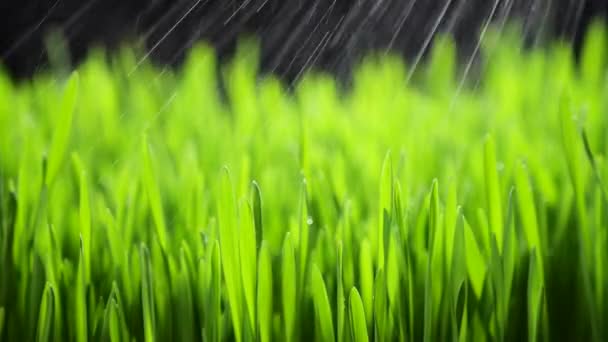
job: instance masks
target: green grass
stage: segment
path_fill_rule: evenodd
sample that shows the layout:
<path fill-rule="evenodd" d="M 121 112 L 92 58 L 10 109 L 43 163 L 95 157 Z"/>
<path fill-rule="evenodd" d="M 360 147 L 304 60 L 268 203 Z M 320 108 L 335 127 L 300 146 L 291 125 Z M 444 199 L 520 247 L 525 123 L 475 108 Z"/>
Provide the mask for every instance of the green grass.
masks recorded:
<path fill-rule="evenodd" d="M 220 96 L 214 52 L 203 46 L 195 48 L 182 69 L 163 72 L 145 62 L 135 69 L 136 57 L 127 50 L 108 61 L 94 54 L 69 78 L 45 72 L 19 85 L 0 75 L 0 340 L 235 341 L 450 341 L 557 340 L 600 341 L 608 338 L 608 189 L 604 183 L 608 176 L 608 33 L 600 23 L 589 32 L 579 65 L 565 43 L 528 51 L 522 50 L 515 34 L 488 34 L 482 50 L 482 77 L 461 87 L 453 43 L 439 39 L 427 63 L 406 84 L 407 66 L 391 56 L 367 58 L 356 70 L 351 88 L 344 90 L 329 76 L 307 73 L 291 93 L 273 76 L 257 77 L 255 48 L 245 42 L 222 74 L 227 97 Z"/>

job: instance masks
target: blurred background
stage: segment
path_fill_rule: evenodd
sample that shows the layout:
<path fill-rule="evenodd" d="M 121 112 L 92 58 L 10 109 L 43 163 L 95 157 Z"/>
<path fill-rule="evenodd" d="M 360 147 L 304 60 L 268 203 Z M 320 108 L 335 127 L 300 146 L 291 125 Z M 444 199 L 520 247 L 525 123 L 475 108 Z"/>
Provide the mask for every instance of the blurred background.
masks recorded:
<path fill-rule="evenodd" d="M 49 65 L 48 45 L 63 45 L 69 53 L 67 58 L 73 66 L 83 59 L 92 47 L 102 46 L 111 51 L 124 44 L 136 47 L 144 57 L 164 65 L 177 65 L 192 45 L 201 40 L 209 42 L 217 51 L 221 61 L 231 57 L 239 37 L 254 36 L 260 41 L 261 68 L 266 72 L 272 72 L 289 81 L 296 79 L 306 69 L 315 68 L 331 72 L 339 76 L 348 75 L 350 69 L 363 55 L 376 51 L 389 51 L 406 57 L 411 64 L 423 60 L 437 33 L 450 33 L 457 43 L 460 60 L 466 62 L 475 58 L 479 35 L 488 24 L 501 28 L 510 22 L 517 22 L 528 45 L 541 44 L 549 39 L 560 38 L 571 43 L 576 52 L 580 46 L 581 38 L 592 19 L 608 15 L 608 1 L 604 0 L 171 0 L 59 0 L 19 1 L 5 0 L 0 2 L 0 63 L 16 78 L 28 77 Z"/>

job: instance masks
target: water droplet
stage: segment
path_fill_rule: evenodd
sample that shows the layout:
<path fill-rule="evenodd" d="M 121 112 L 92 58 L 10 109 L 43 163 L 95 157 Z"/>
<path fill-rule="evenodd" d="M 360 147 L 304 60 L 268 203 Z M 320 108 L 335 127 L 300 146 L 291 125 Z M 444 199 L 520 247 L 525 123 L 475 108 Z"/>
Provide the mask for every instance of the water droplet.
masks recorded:
<path fill-rule="evenodd" d="M 308 225 L 312 225 L 314 222 L 312 217 L 310 216 L 308 216 L 306 222 Z"/>

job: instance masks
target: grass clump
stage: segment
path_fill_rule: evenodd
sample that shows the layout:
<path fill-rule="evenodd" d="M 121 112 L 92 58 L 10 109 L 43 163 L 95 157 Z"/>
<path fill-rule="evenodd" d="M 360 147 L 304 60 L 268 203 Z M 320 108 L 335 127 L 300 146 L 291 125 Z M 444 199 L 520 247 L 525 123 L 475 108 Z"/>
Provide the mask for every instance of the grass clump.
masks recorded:
<path fill-rule="evenodd" d="M 180 71 L 163 73 L 125 53 L 109 63 L 94 55 L 66 81 L 44 73 L 21 85 L 0 77 L 0 336 L 3 340 L 222 341 L 361 341 L 602 340 L 608 337 L 607 203 L 608 97 L 606 31 L 599 24 L 589 33 L 580 65 L 576 65 L 568 47 L 558 44 L 548 49 L 523 51 L 515 39 L 484 47 L 485 70 L 476 87 L 461 86 L 453 66 L 454 53 L 448 40 L 440 41 L 431 60 L 406 84 L 407 67 L 392 58 L 369 59 L 357 68 L 351 90 L 344 91 L 328 76 L 307 74 L 291 94 L 273 77 L 256 79 L 255 59 L 243 48 L 225 72 L 227 102 L 218 93 L 214 52 L 198 46 Z"/>

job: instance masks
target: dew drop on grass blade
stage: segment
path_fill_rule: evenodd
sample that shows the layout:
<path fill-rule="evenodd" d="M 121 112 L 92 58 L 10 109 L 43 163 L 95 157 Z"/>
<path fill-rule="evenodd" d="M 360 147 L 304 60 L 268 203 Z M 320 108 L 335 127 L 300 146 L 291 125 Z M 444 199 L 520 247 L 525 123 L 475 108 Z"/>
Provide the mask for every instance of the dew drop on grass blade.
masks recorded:
<path fill-rule="evenodd" d="M 38 320 L 36 339 L 37 342 L 42 342 L 51 341 L 53 334 L 52 329 L 53 329 L 55 298 L 55 292 L 54 288 L 51 284 L 47 282 L 44 289 L 40 305 Z"/>
<path fill-rule="evenodd" d="M 324 281 L 321 273 L 317 266 L 313 264 L 312 269 L 312 280 L 311 278 L 312 293 L 316 316 L 318 321 L 318 325 L 320 328 L 321 341 L 331 342 L 335 342 L 335 338 L 332 314 L 331 308 Z"/>
<path fill-rule="evenodd" d="M 369 342 L 366 319 L 362 300 L 357 289 L 353 287 L 350 292 L 349 297 L 349 315 L 351 331 L 352 338 L 353 342 Z"/>
<path fill-rule="evenodd" d="M 270 253 L 266 242 L 262 241 L 259 252 L 259 257 L 257 293 L 257 313 L 259 325 L 259 338 L 261 342 L 268 342 L 272 340 L 273 299 L 273 286 L 272 282 L 273 278 L 272 273 L 272 262 Z"/>
<path fill-rule="evenodd" d="M 311 217 L 309 216 L 308 203 L 307 184 L 306 180 L 303 180 L 301 186 L 299 198 L 299 246 L 298 250 L 299 254 L 298 275 L 298 291 L 302 291 L 304 288 L 304 284 L 306 280 L 308 258 L 309 256 L 309 246 L 311 221 Z M 301 294 L 297 294 L 299 299 Z"/>
<path fill-rule="evenodd" d="M 46 173 L 45 184 L 50 187 L 59 171 L 65 155 L 69 142 L 73 116 L 76 106 L 78 94 L 79 78 L 78 73 L 74 71 L 68 80 L 58 107 L 58 111 L 55 115 L 58 121 L 56 125 L 51 144 L 48 161 L 47 169 Z"/>
<path fill-rule="evenodd" d="M 295 319 L 297 311 L 296 302 L 296 267 L 294 251 L 291 241 L 290 233 L 288 232 L 284 240 L 281 260 L 282 262 L 282 268 L 281 272 L 282 278 L 282 305 L 285 334 L 284 338 L 286 342 L 290 342 L 294 338 L 293 333 L 294 333 Z"/>

